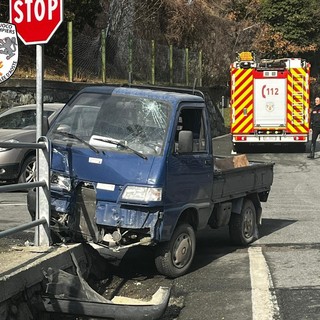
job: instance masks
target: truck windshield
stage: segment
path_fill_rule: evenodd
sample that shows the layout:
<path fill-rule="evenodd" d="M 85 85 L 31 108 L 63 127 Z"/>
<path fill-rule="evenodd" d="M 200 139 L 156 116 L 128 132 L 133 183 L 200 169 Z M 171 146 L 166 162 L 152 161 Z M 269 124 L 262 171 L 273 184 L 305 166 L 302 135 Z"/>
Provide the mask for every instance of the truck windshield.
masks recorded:
<path fill-rule="evenodd" d="M 76 98 L 70 105 L 66 105 L 53 125 L 48 134 L 49 139 L 60 143 L 71 144 L 81 144 L 81 140 L 101 150 L 115 149 L 120 152 L 129 152 L 134 150 L 143 154 L 161 155 L 165 144 L 166 134 L 170 117 L 171 109 L 170 105 L 162 101 L 149 98 L 145 98 L 121 95 L 111 95 L 92 93 L 83 93 Z M 75 136 L 79 139 L 72 139 L 71 135 Z M 126 146 L 129 148 L 124 148 L 120 146 Z"/>

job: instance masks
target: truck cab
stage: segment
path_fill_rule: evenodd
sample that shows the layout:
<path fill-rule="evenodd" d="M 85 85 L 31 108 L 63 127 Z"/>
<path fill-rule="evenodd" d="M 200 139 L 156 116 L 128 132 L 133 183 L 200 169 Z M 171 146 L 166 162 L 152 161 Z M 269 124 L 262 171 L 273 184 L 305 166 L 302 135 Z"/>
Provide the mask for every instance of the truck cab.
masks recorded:
<path fill-rule="evenodd" d="M 188 250 L 193 257 L 194 246 L 189 237 L 193 238 L 198 226 L 206 224 L 213 207 L 211 202 L 213 173 L 213 161 L 210 131 L 206 107 L 202 97 L 190 94 L 155 90 L 123 87 L 89 87 L 78 93 L 64 108 L 47 135 L 52 144 L 51 185 L 52 230 L 60 239 L 76 241 L 91 241 L 104 244 L 116 250 L 139 245 L 152 245 L 170 240 L 178 224 L 186 226 L 185 235 L 179 240 L 182 251 Z M 175 263 L 184 265 L 184 261 L 178 261 L 181 257 Z M 192 235 L 187 234 L 192 228 Z"/>

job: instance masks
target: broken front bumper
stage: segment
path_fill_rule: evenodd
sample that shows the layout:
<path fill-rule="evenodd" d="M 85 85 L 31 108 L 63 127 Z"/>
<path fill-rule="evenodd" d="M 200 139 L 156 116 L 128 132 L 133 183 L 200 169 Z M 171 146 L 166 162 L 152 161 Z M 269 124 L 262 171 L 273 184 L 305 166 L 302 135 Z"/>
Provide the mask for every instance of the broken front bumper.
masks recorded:
<path fill-rule="evenodd" d="M 52 212 L 52 220 L 51 229 L 56 233 L 64 234 L 69 233 L 69 237 L 74 241 L 91 241 L 97 243 L 103 243 L 111 248 L 116 250 L 131 247 L 137 245 L 148 245 L 160 240 L 160 233 L 162 218 L 162 212 L 160 208 L 114 203 L 96 200 L 96 193 L 94 188 L 83 186 L 75 189 L 74 193 L 68 194 L 52 192 L 51 206 Z"/>

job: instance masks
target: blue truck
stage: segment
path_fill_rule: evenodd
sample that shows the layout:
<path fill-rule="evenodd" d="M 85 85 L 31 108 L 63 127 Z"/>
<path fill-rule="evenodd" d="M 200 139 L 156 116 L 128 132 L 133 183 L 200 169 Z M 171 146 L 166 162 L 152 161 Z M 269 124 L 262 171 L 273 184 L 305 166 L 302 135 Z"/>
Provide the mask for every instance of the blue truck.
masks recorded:
<path fill-rule="evenodd" d="M 249 162 L 239 167 L 220 165 L 234 161 L 229 157 L 217 157 L 213 153 L 210 121 L 205 97 L 200 91 L 171 88 L 120 86 L 91 86 L 81 90 L 66 104 L 48 131 L 47 136 L 52 145 L 51 164 L 51 228 L 53 241 L 76 242 L 92 242 L 116 251 L 140 245 L 154 247 L 155 261 L 158 272 L 172 278 L 179 277 L 187 272 L 193 260 L 196 247 L 196 233 L 209 226 L 213 229 L 229 225 L 230 240 L 237 245 L 247 245 L 258 238 L 257 229 L 262 220 L 261 202 L 267 201 L 273 179 L 273 163 Z"/>

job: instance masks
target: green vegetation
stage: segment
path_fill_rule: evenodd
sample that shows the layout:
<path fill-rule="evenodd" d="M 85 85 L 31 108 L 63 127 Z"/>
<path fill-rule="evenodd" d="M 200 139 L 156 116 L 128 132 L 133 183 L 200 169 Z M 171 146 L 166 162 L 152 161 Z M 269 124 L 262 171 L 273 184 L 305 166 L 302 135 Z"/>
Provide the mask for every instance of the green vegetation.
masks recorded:
<path fill-rule="evenodd" d="M 154 40 L 158 48 L 162 45 L 169 46 L 179 49 L 189 48 L 190 51 L 203 52 L 203 62 L 202 79 L 204 85 L 225 84 L 229 79 L 229 67 L 239 51 L 255 51 L 257 58 L 302 57 L 311 62 L 312 68 L 311 72 L 314 79 L 318 79 L 320 71 L 318 66 L 320 37 L 320 8 L 318 0 L 174 0 L 68 0 L 64 0 L 64 7 L 65 21 L 50 41 L 45 47 L 45 55 L 48 62 L 45 67 L 47 77 L 51 72 L 61 73 L 60 64 L 67 64 L 67 21 L 73 21 L 74 37 L 82 35 L 89 37 L 92 41 L 100 34 L 102 29 L 106 29 L 107 58 L 110 64 L 109 70 L 114 65 L 117 70 L 127 70 L 128 60 L 127 44 L 130 37 L 137 43 L 141 43 L 139 54 L 142 66 L 147 64 L 142 61 L 151 54 L 144 50 L 143 42 Z M 31 63 L 35 58 L 35 49 L 31 46 L 20 45 L 20 64 L 25 70 L 33 68 Z M 0 20 L 9 21 L 9 1 L 0 3 Z M 96 59 L 94 55 L 90 59 Z"/>

